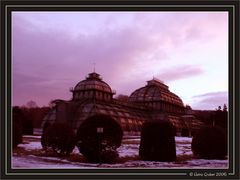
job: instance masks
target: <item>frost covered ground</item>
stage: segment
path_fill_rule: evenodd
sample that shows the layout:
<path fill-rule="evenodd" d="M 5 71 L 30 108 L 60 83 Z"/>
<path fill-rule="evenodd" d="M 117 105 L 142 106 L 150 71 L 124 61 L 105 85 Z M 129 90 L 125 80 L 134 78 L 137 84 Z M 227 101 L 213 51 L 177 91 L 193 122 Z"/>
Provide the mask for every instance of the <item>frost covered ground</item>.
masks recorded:
<path fill-rule="evenodd" d="M 140 160 L 138 154 L 138 150 L 140 142 L 140 137 L 124 137 L 122 144 L 118 149 L 119 154 L 119 158 L 115 164 L 100 164 L 88 163 L 86 159 L 80 154 L 77 148 L 75 148 L 72 154 L 68 157 L 58 157 L 50 155 L 46 155 L 41 146 L 40 139 L 42 137 L 34 135 L 36 136 L 23 136 L 23 143 L 18 145 L 18 147 L 13 151 L 12 160 L 12 168 L 28 168 L 34 169 L 45 168 L 69 168 L 73 169 L 78 168 L 139 168 L 157 168 L 161 169 L 166 168 L 195 168 L 199 169 L 206 168 L 222 168 L 224 169 L 228 167 L 228 160 L 212 160 L 196 159 L 193 155 L 191 149 L 191 143 L 192 139 L 185 137 L 175 137 L 176 142 L 177 158 L 176 162 L 166 162 L 144 161 Z"/>

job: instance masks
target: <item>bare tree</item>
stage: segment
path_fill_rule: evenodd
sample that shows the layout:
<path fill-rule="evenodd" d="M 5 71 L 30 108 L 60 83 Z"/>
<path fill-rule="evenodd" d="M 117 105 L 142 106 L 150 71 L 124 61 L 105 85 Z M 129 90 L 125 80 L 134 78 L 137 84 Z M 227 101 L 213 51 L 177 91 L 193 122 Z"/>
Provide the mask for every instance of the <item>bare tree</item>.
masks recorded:
<path fill-rule="evenodd" d="M 36 102 L 32 100 L 31 100 L 27 102 L 26 105 L 27 108 L 34 108 L 38 107 Z"/>

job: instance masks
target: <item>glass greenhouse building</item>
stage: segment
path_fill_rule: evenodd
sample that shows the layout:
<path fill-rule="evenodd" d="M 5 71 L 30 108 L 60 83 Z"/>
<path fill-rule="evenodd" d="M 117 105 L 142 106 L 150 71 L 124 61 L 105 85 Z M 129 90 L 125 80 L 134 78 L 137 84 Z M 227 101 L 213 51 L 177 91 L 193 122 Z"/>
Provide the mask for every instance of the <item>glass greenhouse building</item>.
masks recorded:
<path fill-rule="evenodd" d="M 59 122 L 68 123 L 77 132 L 83 122 L 87 122 L 89 118 L 99 115 L 104 115 L 109 117 L 120 126 L 125 135 L 140 135 L 142 124 L 149 121 L 161 121 L 166 120 L 171 122 L 174 126 L 176 131 L 176 135 L 190 136 L 202 125 L 200 121 L 196 119 L 190 110 L 186 109 L 181 99 L 175 94 L 169 90 L 168 86 L 161 81 L 155 78 L 147 82 L 146 86 L 140 88 L 134 91 L 129 97 L 127 101 L 121 101 L 112 97 L 115 93 L 107 83 L 103 81 L 99 74 L 93 72 L 88 75 L 85 80 L 80 81 L 75 87 L 71 89 L 72 95 L 72 100 L 55 100 L 52 102 L 54 106 L 44 118 L 43 123 L 43 128 L 45 128 L 49 125 L 55 122 Z"/>

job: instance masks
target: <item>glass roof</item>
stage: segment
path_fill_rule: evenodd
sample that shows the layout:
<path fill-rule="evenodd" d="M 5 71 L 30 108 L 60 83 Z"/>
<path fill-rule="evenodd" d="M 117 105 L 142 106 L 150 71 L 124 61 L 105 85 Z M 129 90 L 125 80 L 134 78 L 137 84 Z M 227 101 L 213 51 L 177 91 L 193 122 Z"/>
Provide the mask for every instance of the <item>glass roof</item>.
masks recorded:
<path fill-rule="evenodd" d="M 131 131 L 141 131 L 141 125 L 145 122 L 158 119 L 161 120 L 161 112 L 155 114 L 148 111 L 144 111 L 143 109 L 136 108 L 129 106 L 123 106 L 122 104 L 112 103 L 106 103 L 99 101 L 97 101 L 94 103 L 90 101 L 83 101 L 72 105 L 72 112 L 74 112 L 74 116 L 69 122 L 73 128 L 79 128 L 81 124 L 87 119 L 92 116 L 98 114 L 104 114 L 110 116 L 117 122 L 121 125 L 124 130 Z M 176 127 L 181 129 L 185 128 L 192 129 L 198 128 L 201 124 L 198 120 L 194 118 L 189 119 L 176 116 L 172 115 L 168 115 L 164 118 L 166 118 Z M 56 121 L 56 109 L 54 108 L 46 115 L 44 119 L 44 123 L 47 122 L 52 123 Z"/>
<path fill-rule="evenodd" d="M 75 86 L 74 91 L 87 90 L 97 90 L 106 92 L 111 93 L 112 93 L 112 91 L 109 85 L 103 81 L 102 80 L 100 77 L 100 75 L 96 73 L 90 73 L 88 77 L 86 77 L 86 79 L 82 81 L 81 81 Z"/>
<path fill-rule="evenodd" d="M 155 84 L 151 83 L 151 85 L 149 82 L 149 84 L 142 88 L 138 89 L 131 94 L 129 100 L 132 102 L 146 102 L 153 101 L 151 102 L 158 101 L 164 101 L 169 103 L 178 105 L 183 106 L 183 103 L 181 99 L 176 95 L 168 90 L 168 88 L 164 87 L 161 83 L 161 86 L 156 83 Z"/>

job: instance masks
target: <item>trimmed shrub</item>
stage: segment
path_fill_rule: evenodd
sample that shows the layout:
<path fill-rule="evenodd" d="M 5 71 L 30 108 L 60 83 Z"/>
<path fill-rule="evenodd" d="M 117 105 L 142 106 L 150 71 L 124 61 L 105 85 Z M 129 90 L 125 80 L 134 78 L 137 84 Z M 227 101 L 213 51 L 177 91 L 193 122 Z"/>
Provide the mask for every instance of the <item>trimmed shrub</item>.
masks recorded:
<path fill-rule="evenodd" d="M 22 129 L 22 134 L 27 135 L 32 135 L 33 133 L 33 122 L 34 121 L 30 120 L 28 113 L 28 109 L 25 108 L 23 109 L 17 106 L 14 106 L 13 109 L 13 121 L 14 121 L 20 124 Z"/>
<path fill-rule="evenodd" d="M 52 123 L 46 122 L 45 124 L 44 122 L 43 129 L 42 129 L 44 133 L 45 131 L 51 124 Z"/>
<path fill-rule="evenodd" d="M 41 142 L 42 146 L 45 151 L 52 151 L 59 155 L 70 155 L 70 154 L 73 150 L 75 146 L 76 140 L 75 134 L 71 127 L 68 124 L 64 123 L 54 123 L 54 124 L 48 127 L 43 133 L 41 138 Z"/>
<path fill-rule="evenodd" d="M 181 136 L 185 137 L 189 137 L 189 130 L 187 128 L 183 128 L 181 132 Z"/>
<path fill-rule="evenodd" d="M 77 145 L 79 149 L 80 152 L 91 162 L 100 162 L 112 163 L 118 156 L 117 148 L 121 145 L 121 142 L 123 133 L 121 128 L 119 124 L 110 117 L 105 115 L 96 115 L 92 117 L 91 117 L 84 122 L 83 123 L 80 127 L 77 134 L 77 138 L 78 142 Z M 97 132 L 97 128 L 100 128 L 98 127 L 102 128 L 103 132 Z"/>
<path fill-rule="evenodd" d="M 21 108 L 17 106 L 14 106 L 12 110 L 13 115 L 12 116 L 13 122 L 16 122 L 17 124 L 22 126 L 22 122 L 24 118 L 24 114 L 22 110 L 23 109 L 19 109 Z"/>
<path fill-rule="evenodd" d="M 13 148 L 16 148 L 18 144 L 20 144 L 22 141 L 22 131 L 21 124 L 19 122 L 15 121 L 13 121 L 13 127 L 12 138 L 12 142 Z"/>
<path fill-rule="evenodd" d="M 23 123 L 22 127 L 23 125 L 23 134 L 26 135 L 33 135 L 33 124 L 32 120 L 27 119 L 26 115 L 24 120 L 23 118 L 22 125 Z"/>
<path fill-rule="evenodd" d="M 176 150 L 175 139 L 174 134 L 175 136 L 174 128 L 171 122 L 167 121 L 161 121 L 157 122 L 147 122 L 143 124 L 141 134 L 141 139 L 139 151 L 139 155 L 143 160 L 160 161 L 175 161 L 176 159 Z"/>
<path fill-rule="evenodd" d="M 217 112 L 216 110 L 213 117 L 215 121 L 215 125 L 220 127 L 224 129 L 225 129 L 225 131 L 227 130 L 228 118 L 228 112 L 226 111 L 217 110 Z"/>
<path fill-rule="evenodd" d="M 24 116 L 22 111 L 18 106 L 14 106 L 12 110 L 13 110 L 12 113 L 13 113 L 12 117 L 13 121 L 12 128 L 12 144 L 13 148 L 16 148 L 18 144 L 20 144 L 22 141 L 22 120 Z"/>
<path fill-rule="evenodd" d="M 211 127 L 207 126 L 209 127 L 204 127 L 200 129 L 199 130 L 193 137 L 191 147 L 194 155 L 201 157 L 199 158 L 208 159 L 224 159 L 227 154 L 227 137 L 226 133 L 223 128 L 217 127 Z"/>

